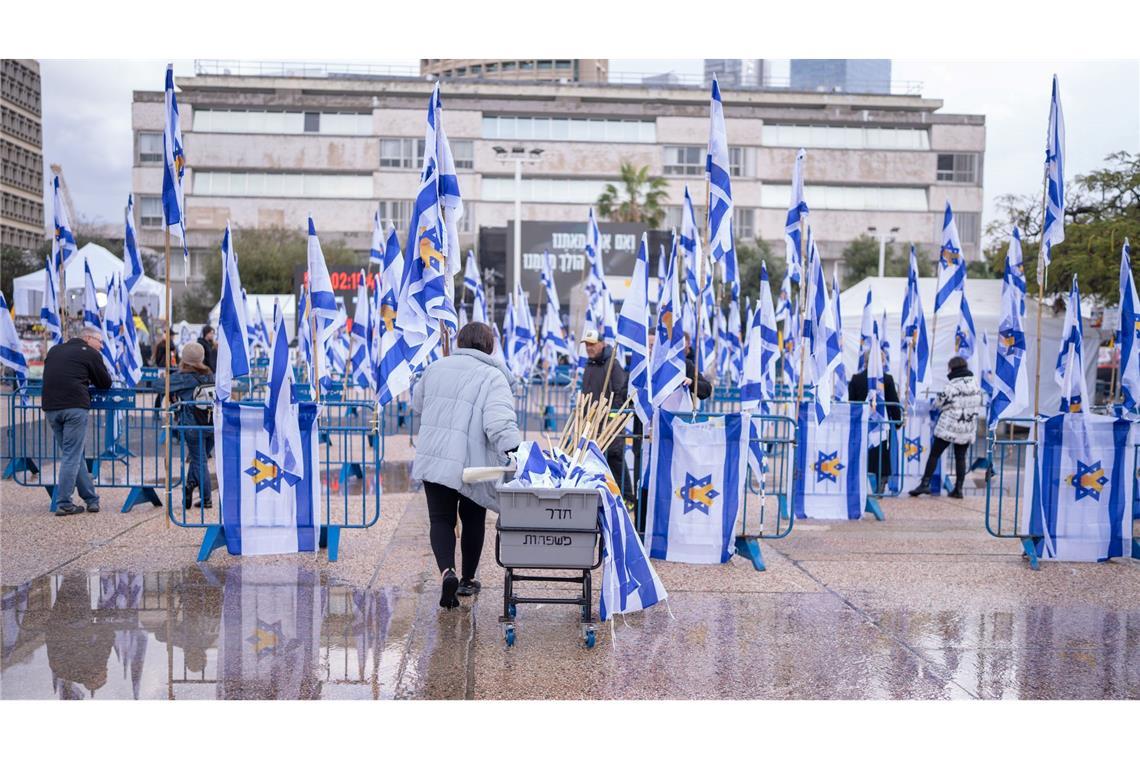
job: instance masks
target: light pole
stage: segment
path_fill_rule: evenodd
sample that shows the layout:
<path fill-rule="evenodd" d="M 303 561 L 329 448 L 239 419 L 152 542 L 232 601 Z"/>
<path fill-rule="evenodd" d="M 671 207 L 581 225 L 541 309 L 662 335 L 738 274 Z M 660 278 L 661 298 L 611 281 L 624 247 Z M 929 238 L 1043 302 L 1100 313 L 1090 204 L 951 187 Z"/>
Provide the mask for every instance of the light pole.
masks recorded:
<path fill-rule="evenodd" d="M 896 227 L 890 228 L 889 232 L 883 233 L 879 233 L 876 226 L 867 227 L 867 231 L 878 236 L 879 244 L 878 276 L 881 280 L 885 275 L 885 250 L 887 242 L 894 242 L 894 235 L 899 232 L 900 228 Z"/>
<path fill-rule="evenodd" d="M 521 227 L 522 191 L 521 187 L 522 173 L 522 167 L 523 163 L 536 164 L 541 160 L 543 149 L 539 148 L 532 149 L 528 152 L 523 146 L 514 146 L 509 149 L 497 145 L 492 147 L 495 152 L 497 160 L 504 163 L 513 162 L 514 166 L 515 189 L 514 198 L 514 238 L 513 263 L 514 273 L 513 284 L 516 293 L 521 282 Z"/>

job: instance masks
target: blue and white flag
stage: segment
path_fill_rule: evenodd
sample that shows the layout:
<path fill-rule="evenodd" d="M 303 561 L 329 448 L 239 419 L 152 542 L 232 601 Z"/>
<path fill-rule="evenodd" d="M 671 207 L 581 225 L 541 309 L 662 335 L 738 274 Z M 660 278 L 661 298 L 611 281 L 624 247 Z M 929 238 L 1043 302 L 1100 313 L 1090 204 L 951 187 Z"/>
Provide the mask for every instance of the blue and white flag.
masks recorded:
<path fill-rule="evenodd" d="M 805 383 L 810 379 L 814 392 L 817 421 L 822 422 L 830 412 L 834 389 L 834 375 L 836 366 L 841 359 L 841 353 L 837 331 L 834 321 L 834 312 L 829 302 L 826 280 L 824 276 L 821 257 L 815 245 L 809 227 L 808 234 L 809 260 L 807 277 L 810 284 L 808 288 L 810 296 L 803 332 L 805 349 L 808 353 L 809 361 Z"/>
<path fill-rule="evenodd" d="M 799 354 L 802 341 L 800 337 L 800 327 L 801 317 L 797 301 L 791 301 L 789 305 L 789 315 L 785 322 L 785 327 L 782 334 L 782 340 L 781 361 L 786 385 L 793 390 L 798 388 L 800 360 Z"/>
<path fill-rule="evenodd" d="M 373 264 L 382 268 L 384 257 L 384 233 L 381 220 L 379 207 L 374 212 L 374 222 L 371 239 L 369 254 L 369 269 Z"/>
<path fill-rule="evenodd" d="M 629 288 L 618 319 L 617 343 L 629 351 L 631 358 L 628 376 L 628 387 L 632 397 L 635 412 L 644 425 L 648 425 L 652 416 L 652 409 L 649 364 L 649 348 L 648 341 L 650 318 L 648 295 L 648 269 L 647 234 L 643 233 Z"/>
<path fill-rule="evenodd" d="M 966 266 L 956 225 L 949 201 L 947 201 L 944 216 L 941 247 L 938 262 L 938 273 L 934 312 L 937 313 L 955 291 L 963 291 L 966 274 Z"/>
<path fill-rule="evenodd" d="M 954 348 L 956 355 L 964 359 L 969 360 L 974 356 L 977 339 L 977 335 L 972 315 L 964 289 L 960 301 L 960 313 L 954 337 Z"/>
<path fill-rule="evenodd" d="M 267 391 L 265 401 L 263 423 L 268 440 L 265 457 L 278 472 L 287 485 L 294 485 L 306 476 L 305 461 L 302 452 L 301 432 L 298 420 L 299 406 L 292 390 L 292 373 L 289 360 L 289 339 L 285 326 L 282 309 L 275 309 L 274 320 L 274 333 Z"/>
<path fill-rule="evenodd" d="M 933 441 L 933 434 L 936 418 L 929 399 L 922 398 L 916 400 L 905 416 L 902 429 L 901 454 L 901 481 L 898 492 L 912 490 L 921 480 L 925 471 L 925 466 Z M 950 456 L 944 452 L 943 461 L 950 461 Z M 891 478 L 892 484 L 899 479 Z M 944 466 L 941 472 L 948 472 Z M 952 446 L 948 451 L 952 453 Z"/>
<path fill-rule="evenodd" d="M 248 375 L 250 370 L 249 343 L 249 333 L 246 321 L 248 316 L 229 224 L 227 223 L 221 246 L 222 270 L 221 296 L 219 306 L 218 342 L 215 387 L 215 397 L 220 402 L 230 399 L 233 379 Z"/>
<path fill-rule="evenodd" d="M 806 222 L 809 208 L 804 198 L 803 176 L 806 159 L 806 151 L 802 148 L 797 152 L 793 169 L 791 192 L 791 198 L 785 224 L 786 271 L 791 282 L 799 284 L 802 278 L 803 263 L 803 251 L 801 235 L 801 225 Z"/>
<path fill-rule="evenodd" d="M 162 204 L 165 224 L 171 235 L 182 243 L 184 255 L 184 271 L 188 277 L 189 265 L 189 256 L 186 237 L 184 191 L 184 178 L 187 162 L 181 130 L 179 109 L 174 89 L 173 64 L 168 64 L 165 81 L 164 131 L 163 137 L 164 149 L 164 165 L 162 191 Z"/>
<path fill-rule="evenodd" d="M 886 325 L 887 323 L 887 313 L 884 307 L 881 318 L 878 322 L 878 328 L 880 336 L 880 347 L 882 351 L 884 373 L 888 374 L 893 374 L 891 363 L 891 346 L 888 338 Z"/>
<path fill-rule="evenodd" d="M 1083 327 L 1081 306 L 1077 275 L 1074 273 L 1061 337 L 1062 341 L 1055 367 L 1055 379 L 1061 390 L 1060 412 L 1088 412 L 1089 399 L 1082 352 Z"/>
<path fill-rule="evenodd" d="M 931 353 L 918 283 L 918 269 L 915 248 L 911 244 L 908 271 L 907 288 L 903 302 L 900 330 L 903 338 L 904 362 L 906 369 L 906 377 L 903 402 L 905 408 L 911 410 L 917 398 L 918 383 L 925 382 L 927 369 L 930 363 Z"/>
<path fill-rule="evenodd" d="M 646 526 L 651 558 L 672 561 L 714 564 L 725 563 L 732 557 L 737 517 L 744 496 L 746 457 L 750 428 L 748 415 L 731 414 L 693 423 L 681 416 L 659 409 L 654 421 L 649 496 Z"/>
<path fill-rule="evenodd" d="M 884 354 L 879 337 L 879 325 L 877 320 L 872 323 L 871 339 L 869 342 L 867 364 L 867 392 L 866 401 L 868 413 L 868 429 L 870 433 L 883 432 L 879 423 L 887 419 L 883 358 Z"/>
<path fill-rule="evenodd" d="M 693 206 L 687 183 L 684 188 L 679 244 L 684 260 L 684 287 L 685 299 L 691 303 L 696 302 L 698 295 L 699 287 L 697 279 L 697 262 L 702 258 L 701 243 L 701 236 L 696 220 Z"/>
<path fill-rule="evenodd" d="M 1027 344 L 1024 328 L 1027 283 L 1024 271 L 1020 235 L 1018 228 L 1014 226 L 1008 248 L 1001 294 L 1001 303 L 995 361 L 994 392 L 989 411 L 988 426 L 992 428 L 1000 419 L 1016 416 L 1029 404 L 1028 371 L 1025 360 Z"/>
<path fill-rule="evenodd" d="M 364 388 L 371 388 L 371 368 L 369 324 L 369 308 L 368 275 L 361 269 L 354 311 L 354 315 L 351 326 L 349 360 L 351 367 L 350 377 L 346 379 L 346 385 Z"/>
<path fill-rule="evenodd" d="M 1133 414 L 1140 414 L 1140 302 L 1131 269 L 1129 240 L 1125 238 L 1121 254 L 1118 328 L 1116 337 L 1119 348 L 1119 367 L 1124 409 Z"/>
<path fill-rule="evenodd" d="M 1021 511 L 1020 532 L 1035 538 L 1039 556 L 1045 560 L 1094 562 L 1129 555 L 1136 467 L 1133 426 L 1128 419 L 1087 414 L 1056 414 L 1043 422 L 1039 456 L 1028 458 L 1024 486 L 1034 497 L 1032 507 Z M 1033 459 L 1039 462 L 1037 472 L 1033 471 Z M 1035 477 L 1040 484 L 1039 488 L 1032 487 Z"/>
<path fill-rule="evenodd" d="M 317 345 L 323 345 L 334 332 L 344 323 L 340 321 L 340 312 L 314 223 L 310 215 L 307 221 L 307 268 L 311 311 L 315 320 L 316 332 L 315 338 Z"/>
<path fill-rule="evenodd" d="M 380 333 L 377 378 L 378 385 L 377 394 L 379 404 L 383 406 L 410 388 L 414 368 L 410 361 L 414 352 L 407 345 L 397 324 L 399 300 L 399 290 L 403 279 L 404 263 L 394 225 L 389 224 L 384 260 L 378 286 L 381 290 L 380 307 L 376 328 Z M 479 303 L 479 292 L 476 297 L 476 309 Z"/>
<path fill-rule="evenodd" d="M 1038 261 L 1038 283 L 1044 283 L 1045 271 L 1052 259 L 1052 247 L 1064 242 L 1065 186 L 1064 172 L 1065 128 L 1060 99 L 1058 78 L 1055 74 L 1053 78 L 1045 162 L 1046 190 L 1045 216 L 1043 225 L 1041 250 Z"/>
<path fill-rule="evenodd" d="M 131 306 L 129 292 L 121 276 L 118 280 L 118 287 L 121 321 L 117 336 L 118 345 L 117 352 L 120 376 L 128 388 L 135 388 L 141 380 L 143 363 L 136 330 L 133 310 Z"/>
<path fill-rule="evenodd" d="M 264 318 L 259 299 L 255 303 L 256 312 L 257 316 L 253 326 L 254 329 L 250 332 L 250 337 L 255 347 L 259 346 L 268 352 L 271 345 L 271 337 L 268 326 Z"/>
<path fill-rule="evenodd" d="M 743 410 L 753 410 L 759 407 L 766 412 L 766 402 L 774 399 L 776 387 L 775 366 L 780 347 L 768 275 L 765 263 L 761 261 L 760 308 L 756 311 L 745 349 L 743 375 L 741 383 L 741 406 Z"/>
<path fill-rule="evenodd" d="M 667 255 L 663 243 L 659 245 L 659 253 L 657 273 L 657 296 L 655 304 L 661 303 L 667 276 Z"/>
<path fill-rule="evenodd" d="M 71 258 L 78 250 L 76 239 L 70 224 L 68 212 L 62 196 L 60 179 L 57 174 L 53 179 L 53 243 L 51 263 L 47 269 L 55 268 L 59 277 L 59 271 L 69 262 Z"/>
<path fill-rule="evenodd" d="M 554 258 L 548 251 L 544 250 L 541 260 L 540 267 L 540 280 L 545 293 L 547 306 L 552 306 L 556 311 L 560 311 L 560 303 L 554 278 L 553 268 Z"/>
<path fill-rule="evenodd" d="M 571 357 L 571 349 L 566 337 L 564 328 L 558 311 L 551 306 L 547 306 L 541 327 L 542 331 L 542 353 L 545 360 L 552 366 L 557 362 L 557 357 L 563 355 L 567 357 Z"/>
<path fill-rule="evenodd" d="M 311 321 L 311 312 L 307 285 L 302 283 L 299 296 L 297 310 L 297 356 L 298 362 L 304 369 L 305 385 L 312 389 L 314 380 L 313 373 L 314 342 Z M 221 344 L 219 340 L 219 376 L 221 368 Z"/>
<path fill-rule="evenodd" d="M 604 268 L 602 260 L 602 244 L 600 232 L 592 206 L 588 212 L 588 216 L 585 249 L 588 271 L 584 288 L 590 302 L 592 303 L 596 297 L 606 290 L 606 285 L 604 277 Z"/>
<path fill-rule="evenodd" d="M 677 269 L 677 237 L 675 233 L 669 260 L 663 299 L 659 305 L 656 324 L 656 334 L 650 361 L 652 400 L 653 406 L 658 406 L 683 385 L 685 378 L 685 340 L 681 322 L 679 318 L 680 292 Z"/>
<path fill-rule="evenodd" d="M 858 372 L 864 372 L 867 368 L 868 356 L 872 345 L 871 340 L 874 321 L 871 308 L 872 300 L 872 292 L 869 288 L 867 294 L 861 317 Z"/>
<path fill-rule="evenodd" d="M 817 422 L 808 400 L 800 405 L 798 420 L 800 439 L 795 451 L 794 508 L 796 519 L 860 519 L 864 511 L 867 493 L 867 407 L 862 404 L 836 403 L 824 422 Z"/>
<path fill-rule="evenodd" d="M 474 251 L 469 249 L 467 253 L 464 275 L 464 285 L 466 293 L 472 295 L 480 288 L 481 280 L 479 269 L 475 257 Z M 473 320 L 477 322 L 482 320 Z"/>
<path fill-rule="evenodd" d="M 52 265 L 52 260 L 49 256 L 46 263 L 45 270 L 44 303 L 41 307 L 40 318 L 49 346 L 57 345 L 62 342 L 62 325 L 59 295 L 59 270 Z"/>
<path fill-rule="evenodd" d="M 983 403 L 988 407 L 993 396 L 994 388 L 994 377 L 993 366 L 987 334 L 983 331 L 979 337 L 979 346 L 976 353 L 979 383 L 983 396 Z"/>
<path fill-rule="evenodd" d="M 84 268 L 85 282 L 84 293 L 83 326 L 97 329 L 103 336 L 103 347 L 101 353 L 106 368 L 114 379 L 117 375 L 117 369 L 115 365 L 115 359 L 110 346 L 97 301 L 96 290 L 88 259 L 84 256 Z"/>
<path fill-rule="evenodd" d="M 132 293 L 145 273 L 136 237 L 133 216 L 133 194 L 128 196 L 128 201 L 125 212 L 124 263 L 124 283 L 128 293 Z"/>
<path fill-rule="evenodd" d="M 442 239 L 445 262 L 445 284 L 448 289 L 448 301 L 454 304 L 451 289 L 454 277 L 459 271 L 462 263 L 458 237 L 459 220 L 464 216 L 464 210 L 455 163 L 444 127 L 439 83 L 437 80 L 433 93 L 433 107 L 435 115 L 435 126 L 434 133 L 437 144 L 435 152 L 439 162 L 438 177 L 438 194 L 442 225 L 445 233 Z"/>
<path fill-rule="evenodd" d="M 709 181 L 708 214 L 708 236 L 711 260 L 720 263 L 723 281 L 730 285 L 733 293 L 739 292 L 739 280 L 734 242 L 733 227 L 734 206 L 731 186 L 729 149 L 725 125 L 722 97 L 715 74 L 711 86 L 709 139 L 706 160 L 706 173 Z"/>
<path fill-rule="evenodd" d="M 849 380 L 845 363 L 843 357 L 843 336 L 842 319 L 840 303 L 840 290 L 838 276 L 838 261 L 833 269 L 831 300 L 837 347 L 838 351 L 832 362 L 834 369 L 834 399 L 841 402 L 847 396 Z"/>
<path fill-rule="evenodd" d="M 2 292 L 0 292 L 0 364 L 12 370 L 16 378 L 16 388 L 22 387 L 26 381 L 28 365 L 8 304 Z"/>
<path fill-rule="evenodd" d="M 775 301 L 775 319 L 777 323 L 784 323 L 789 317 L 792 311 L 790 299 L 791 297 L 791 282 L 789 274 L 785 274 Z"/>

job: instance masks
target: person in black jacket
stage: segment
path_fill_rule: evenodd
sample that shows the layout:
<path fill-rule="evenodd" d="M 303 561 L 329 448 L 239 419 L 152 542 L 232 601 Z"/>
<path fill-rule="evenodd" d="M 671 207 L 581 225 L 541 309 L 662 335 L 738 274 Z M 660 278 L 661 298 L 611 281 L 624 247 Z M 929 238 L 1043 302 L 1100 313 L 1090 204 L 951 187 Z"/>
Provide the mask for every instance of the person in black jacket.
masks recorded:
<path fill-rule="evenodd" d="M 583 374 L 581 390 L 584 403 L 592 403 L 595 398 L 605 398 L 612 394 L 612 408 L 616 409 L 626 402 L 628 390 L 628 376 L 625 369 L 614 355 L 614 348 L 606 344 L 599 336 L 596 330 L 585 330 L 581 343 L 585 344 L 588 358 Z M 626 474 L 624 463 L 625 437 L 618 435 L 605 452 L 607 462 L 616 482 L 622 486 L 623 493 L 627 499 L 632 499 L 632 484 Z"/>
<path fill-rule="evenodd" d="M 201 386 L 215 383 L 213 372 L 203 362 L 205 352 L 200 343 L 189 343 L 183 350 L 178 367 L 171 373 L 170 392 L 172 403 L 179 404 L 177 423 L 184 428 L 182 432 L 186 449 L 188 466 L 184 486 L 184 507 L 189 507 L 193 491 L 198 488 L 201 499 L 192 506 L 196 509 L 212 509 L 211 481 L 207 462 L 214 448 L 214 434 L 210 422 L 209 410 L 193 404 L 195 394 Z"/>
<path fill-rule="evenodd" d="M 887 482 L 893 473 L 891 435 L 887 435 L 880 443 L 868 449 L 867 460 L 867 473 L 876 476 L 875 495 L 881 495 L 885 490 Z M 884 371 L 884 398 L 887 403 L 886 412 L 894 426 L 901 424 L 902 412 L 896 387 L 892 376 Z M 848 388 L 848 400 L 852 402 L 866 402 L 868 393 L 868 379 L 866 369 L 852 376 Z"/>
<path fill-rule="evenodd" d="M 76 486 L 88 512 L 99 512 L 99 500 L 91 475 L 84 465 L 84 449 L 91 400 L 88 387 L 92 385 L 100 389 L 110 389 L 112 380 L 101 355 L 102 335 L 97 328 L 85 327 L 79 337 L 53 347 L 49 351 L 44 361 L 42 407 L 61 453 L 54 504 L 57 517 L 82 513 L 84 509 L 70 502 Z"/>
<path fill-rule="evenodd" d="M 216 334 L 214 328 L 207 323 L 201 330 L 201 336 L 197 339 L 197 343 L 203 347 L 204 355 L 203 363 L 212 373 L 216 372 L 217 349 L 216 348 Z"/>
<path fill-rule="evenodd" d="M 695 375 L 697 379 L 697 399 L 704 400 L 708 398 L 712 395 L 712 385 L 704 376 L 699 374 L 696 370 L 696 358 L 690 338 L 686 333 L 685 378 L 685 389 L 690 395 L 692 392 L 692 382 Z"/>

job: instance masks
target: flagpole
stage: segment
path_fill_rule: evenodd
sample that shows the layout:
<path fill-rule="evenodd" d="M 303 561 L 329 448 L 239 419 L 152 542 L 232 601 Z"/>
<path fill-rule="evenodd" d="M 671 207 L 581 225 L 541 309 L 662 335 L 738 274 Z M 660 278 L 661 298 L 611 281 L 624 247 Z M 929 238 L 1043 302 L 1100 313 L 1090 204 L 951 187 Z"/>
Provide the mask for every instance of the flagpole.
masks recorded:
<path fill-rule="evenodd" d="M 314 402 L 320 404 L 319 361 L 321 352 L 324 348 L 324 342 L 318 334 L 316 330 L 316 324 L 315 311 L 312 304 L 312 280 L 310 271 L 309 281 L 310 285 L 308 296 L 309 304 L 310 335 L 311 333 L 313 366 L 311 382 L 314 390 Z"/>
<path fill-rule="evenodd" d="M 805 352 L 803 342 L 803 328 L 810 291 L 811 282 L 809 274 L 810 264 L 805 268 L 804 264 L 805 260 L 803 247 L 806 242 L 805 231 L 805 224 L 801 215 L 799 224 L 800 232 L 801 292 L 800 314 L 801 318 L 799 335 L 795 336 L 795 344 L 799 354 L 799 367 L 795 413 L 797 421 L 803 398 L 804 384 Z M 811 253 L 809 249 L 806 253 L 810 257 Z"/>
<path fill-rule="evenodd" d="M 170 244 L 170 232 L 169 225 L 164 225 L 165 284 L 165 312 L 166 332 L 163 343 L 164 347 L 165 383 L 165 459 L 166 463 L 165 472 L 165 491 L 167 508 L 165 521 L 166 527 L 170 528 L 170 514 L 172 507 L 172 487 L 171 476 L 172 458 L 171 453 L 172 423 L 172 407 L 170 395 L 171 355 L 171 316 L 172 304 L 170 274 L 171 263 Z"/>
<path fill-rule="evenodd" d="M 1037 273 L 1038 289 L 1038 306 L 1036 320 L 1036 339 L 1034 409 L 1034 419 L 1035 441 L 1038 440 L 1038 419 L 1040 411 L 1040 399 L 1039 395 L 1040 387 L 1041 361 L 1041 330 L 1044 292 L 1047 282 L 1048 264 L 1042 265 L 1041 258 L 1044 254 L 1045 246 L 1045 218 L 1047 213 L 1048 197 L 1048 164 L 1046 164 L 1043 174 L 1042 238 L 1039 244 Z M 1081 401 L 1087 404 L 1087 399 Z"/>
<path fill-rule="evenodd" d="M 695 324 L 693 345 L 694 361 L 693 379 L 691 388 L 693 412 L 695 414 L 699 406 L 699 398 L 698 394 L 701 341 L 701 284 L 700 270 L 705 249 L 709 248 L 711 235 L 709 228 L 711 217 L 710 176 L 706 170 L 706 178 L 704 196 L 706 203 L 706 222 L 704 226 L 704 240 L 700 251 L 695 258 L 695 271 L 696 293 L 693 308 Z M 678 246 L 678 255 L 683 260 L 683 246 Z M 684 272 L 679 267 L 678 272 Z M 709 253 L 711 261 L 711 249 Z"/>

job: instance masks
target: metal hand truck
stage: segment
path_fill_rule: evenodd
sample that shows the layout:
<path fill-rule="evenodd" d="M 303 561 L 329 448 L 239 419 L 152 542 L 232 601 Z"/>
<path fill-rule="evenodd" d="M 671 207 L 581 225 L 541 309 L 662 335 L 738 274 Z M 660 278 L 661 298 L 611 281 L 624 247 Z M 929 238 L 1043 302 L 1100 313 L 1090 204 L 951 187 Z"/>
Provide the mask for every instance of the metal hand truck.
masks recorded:
<path fill-rule="evenodd" d="M 591 571 L 601 565 L 601 550 L 598 493 L 592 489 L 556 489 L 499 487 L 500 516 L 496 522 L 495 560 L 505 570 L 503 612 L 500 620 L 506 645 L 512 647 L 516 639 L 515 622 L 518 604 L 575 604 L 581 608 L 581 636 L 587 648 L 593 648 L 596 642 L 596 630 L 592 613 L 592 594 Z M 573 597 L 526 597 L 515 595 L 515 581 L 568 583 L 581 585 L 581 595 Z M 519 574 L 518 570 L 546 571 L 580 569 L 580 575 L 565 576 Z"/>

